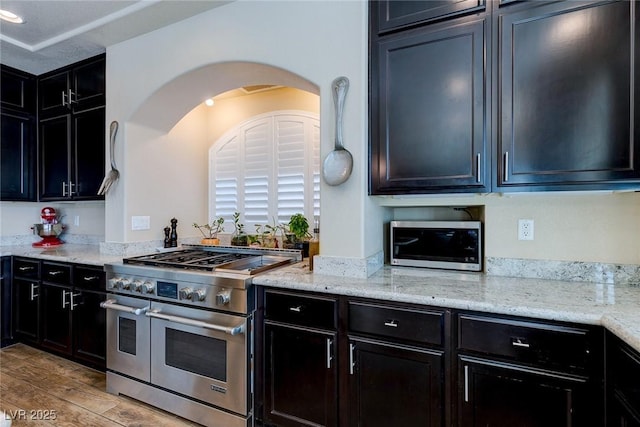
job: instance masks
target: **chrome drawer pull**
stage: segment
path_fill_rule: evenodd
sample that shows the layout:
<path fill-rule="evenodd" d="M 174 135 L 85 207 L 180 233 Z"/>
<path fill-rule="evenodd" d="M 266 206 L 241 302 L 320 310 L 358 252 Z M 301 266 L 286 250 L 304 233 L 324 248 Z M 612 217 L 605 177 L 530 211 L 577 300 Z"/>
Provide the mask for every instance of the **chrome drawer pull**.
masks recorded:
<path fill-rule="evenodd" d="M 30 286 L 30 301 L 34 301 L 38 296 L 39 298 L 39 294 L 35 293 L 36 290 L 40 288 L 39 287 L 37 284 L 31 283 Z"/>
<path fill-rule="evenodd" d="M 64 273 L 65 272 L 60 270 L 56 270 L 54 271 L 50 271 L 49 270 L 48 275 L 52 276 L 56 276 Z"/>
<path fill-rule="evenodd" d="M 83 279 L 85 281 L 94 281 L 99 279 L 99 277 L 97 276 L 84 276 Z"/>
<path fill-rule="evenodd" d="M 384 325 L 388 327 L 398 327 L 398 323 L 394 320 L 390 320 L 384 323 Z"/>
<path fill-rule="evenodd" d="M 136 315 L 140 315 L 146 312 L 150 308 L 148 307 L 136 308 L 117 304 L 117 301 L 114 299 L 109 299 L 100 303 L 100 307 L 113 310 L 120 311 Z"/>
<path fill-rule="evenodd" d="M 326 357 L 327 365 L 327 369 L 331 369 L 331 363 L 333 358 L 332 355 L 331 349 L 333 342 L 331 339 L 327 338 L 326 341 L 326 350 L 327 352 Z"/>
<path fill-rule="evenodd" d="M 297 306 L 295 307 L 290 307 L 289 310 L 293 312 L 300 313 L 302 310 L 302 306 Z"/>
<path fill-rule="evenodd" d="M 512 344 L 514 347 L 529 348 L 530 346 L 530 344 L 526 342 L 524 342 L 524 340 L 520 338 L 512 338 Z"/>
<path fill-rule="evenodd" d="M 32 266 L 22 266 L 18 268 L 21 271 L 29 271 L 34 270 L 34 267 Z"/>
<path fill-rule="evenodd" d="M 350 344 L 349 362 L 350 370 L 350 375 L 353 375 L 354 373 L 355 364 L 354 357 L 354 353 L 355 345 L 351 343 Z"/>

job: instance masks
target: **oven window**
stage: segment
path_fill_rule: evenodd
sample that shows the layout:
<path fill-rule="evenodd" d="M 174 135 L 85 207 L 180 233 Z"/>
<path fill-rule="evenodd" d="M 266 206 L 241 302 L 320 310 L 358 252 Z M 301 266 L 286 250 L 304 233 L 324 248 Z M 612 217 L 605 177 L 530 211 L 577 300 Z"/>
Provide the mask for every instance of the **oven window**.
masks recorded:
<path fill-rule="evenodd" d="M 226 382 L 227 378 L 227 369 L 226 365 L 227 345 L 226 341 L 218 339 L 186 332 L 169 328 L 165 328 L 166 337 L 165 346 L 165 364 L 186 371 L 201 375 L 205 377 L 221 381 Z"/>
<path fill-rule="evenodd" d="M 136 321 L 131 319 L 119 317 L 118 320 L 118 347 L 119 351 L 131 354 L 132 355 L 136 355 Z"/>

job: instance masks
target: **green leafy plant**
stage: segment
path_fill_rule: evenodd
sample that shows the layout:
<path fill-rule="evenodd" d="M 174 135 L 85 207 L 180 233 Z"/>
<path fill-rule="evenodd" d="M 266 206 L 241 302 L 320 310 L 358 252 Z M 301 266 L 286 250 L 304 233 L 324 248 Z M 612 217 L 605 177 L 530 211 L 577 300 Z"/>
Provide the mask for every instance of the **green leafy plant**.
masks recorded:
<path fill-rule="evenodd" d="M 309 229 L 309 225 L 307 220 L 305 216 L 299 213 L 291 216 L 288 225 L 288 230 L 295 235 L 296 241 L 303 241 L 311 237 L 308 231 Z"/>
<path fill-rule="evenodd" d="M 244 224 L 240 223 L 240 213 L 236 211 L 233 215 L 234 232 L 231 240 L 231 244 L 235 246 L 247 246 L 249 243 L 249 238 L 244 231 Z"/>
<path fill-rule="evenodd" d="M 199 225 L 194 222 L 193 227 L 198 229 L 204 237 L 209 239 L 213 238 L 217 238 L 217 233 L 224 231 L 223 222 L 224 224 L 224 217 L 219 217 L 210 224 Z"/>

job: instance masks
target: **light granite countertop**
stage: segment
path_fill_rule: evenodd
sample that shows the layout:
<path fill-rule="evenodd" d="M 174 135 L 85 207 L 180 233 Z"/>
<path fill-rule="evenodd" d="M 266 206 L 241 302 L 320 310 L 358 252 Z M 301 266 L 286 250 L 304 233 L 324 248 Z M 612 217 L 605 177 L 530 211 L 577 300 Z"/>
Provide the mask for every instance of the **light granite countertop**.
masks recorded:
<path fill-rule="evenodd" d="M 550 320 L 573 322 L 585 324 L 602 325 L 640 352 L 640 286 L 605 284 L 491 276 L 483 274 L 446 272 L 406 267 L 385 267 L 367 279 L 358 279 L 309 273 L 305 263 L 300 263 L 292 266 L 255 277 L 253 283 L 273 287 L 369 298 L 391 301 L 422 304 L 442 307 L 521 316 Z"/>
<path fill-rule="evenodd" d="M 407 267 L 395 267 L 387 266 L 366 279 L 315 274 L 310 273 L 306 261 L 257 276 L 253 280 L 254 284 L 273 287 L 334 294 L 469 310 L 596 325 L 602 325 L 640 352 L 640 286 L 493 276 L 476 273 L 450 272 Z M 102 266 L 106 263 L 122 261 L 122 255 L 101 255 L 99 245 L 65 244 L 54 248 L 41 249 L 26 245 L 0 246 L 0 256 L 13 255 L 56 261 Z"/>

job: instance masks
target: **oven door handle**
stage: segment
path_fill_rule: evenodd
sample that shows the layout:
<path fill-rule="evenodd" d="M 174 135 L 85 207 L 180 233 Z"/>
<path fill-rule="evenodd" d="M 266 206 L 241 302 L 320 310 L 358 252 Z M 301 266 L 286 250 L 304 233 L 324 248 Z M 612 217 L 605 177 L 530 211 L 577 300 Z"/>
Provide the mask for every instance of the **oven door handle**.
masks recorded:
<path fill-rule="evenodd" d="M 136 315 L 140 315 L 146 312 L 150 308 L 148 307 L 136 308 L 118 304 L 115 299 L 109 299 L 100 303 L 100 307 L 113 310 L 120 311 Z"/>
<path fill-rule="evenodd" d="M 200 327 L 217 331 L 223 332 L 230 335 L 235 335 L 244 334 L 245 330 L 245 324 L 243 323 L 234 327 L 230 327 L 222 326 L 201 321 L 177 316 L 171 315 L 163 314 L 156 310 L 152 310 L 145 313 L 148 317 L 160 319 L 168 321 L 196 327 Z"/>

